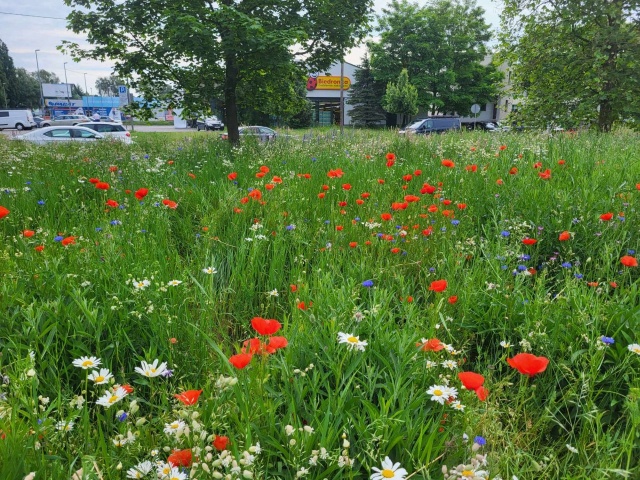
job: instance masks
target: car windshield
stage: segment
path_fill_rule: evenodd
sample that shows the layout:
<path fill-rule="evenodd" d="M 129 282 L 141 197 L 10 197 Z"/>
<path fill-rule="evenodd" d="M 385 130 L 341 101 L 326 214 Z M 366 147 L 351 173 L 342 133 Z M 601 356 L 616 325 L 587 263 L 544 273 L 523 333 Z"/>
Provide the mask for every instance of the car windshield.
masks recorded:
<path fill-rule="evenodd" d="M 406 128 L 408 129 L 415 130 L 419 128 L 422 124 L 424 121 L 425 120 L 422 120 L 415 122 L 407 127 Z"/>

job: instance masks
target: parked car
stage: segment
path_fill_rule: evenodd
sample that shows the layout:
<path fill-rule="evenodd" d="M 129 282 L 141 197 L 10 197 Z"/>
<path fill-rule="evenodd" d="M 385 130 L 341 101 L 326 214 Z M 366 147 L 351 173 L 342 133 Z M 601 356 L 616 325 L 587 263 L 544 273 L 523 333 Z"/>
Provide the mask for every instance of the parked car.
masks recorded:
<path fill-rule="evenodd" d="M 100 133 L 106 138 L 111 138 L 116 139 L 128 144 L 132 143 L 131 135 L 121 123 L 102 121 L 97 122 L 89 122 L 79 123 L 77 126 L 91 129 Z"/>
<path fill-rule="evenodd" d="M 34 121 L 33 112 L 27 109 L 2 109 L 0 112 L 0 130 L 5 129 L 29 130 L 37 126 L 36 122 Z"/>
<path fill-rule="evenodd" d="M 19 136 L 12 137 L 13 140 L 24 141 L 40 144 L 46 144 L 51 142 L 86 141 L 94 141 L 106 138 L 101 134 L 88 128 L 76 126 L 55 126 L 53 127 L 44 127 Z"/>
<path fill-rule="evenodd" d="M 215 116 L 211 116 L 213 117 L 209 117 L 202 119 L 198 119 L 196 123 L 196 127 L 198 131 L 203 130 L 224 130 L 224 124 Z"/>
<path fill-rule="evenodd" d="M 49 120 L 43 121 L 41 125 L 44 127 L 55 126 L 74 126 L 79 123 L 91 121 L 88 117 L 84 115 L 62 115 Z"/>
<path fill-rule="evenodd" d="M 402 135 L 442 133 L 449 131 L 459 131 L 461 128 L 461 124 L 460 117 L 450 116 L 432 116 L 417 121 L 407 127 L 403 130 L 397 132 Z"/>
<path fill-rule="evenodd" d="M 41 125 L 44 120 L 44 117 L 34 116 L 34 122 L 36 123 L 36 127 L 39 128 L 42 126 L 43 125 Z"/>
<path fill-rule="evenodd" d="M 262 142 L 267 142 L 276 139 L 278 136 L 277 132 L 267 127 L 259 126 L 248 126 L 244 127 L 239 127 L 239 135 L 254 138 Z M 228 133 L 222 133 L 220 137 L 224 140 L 228 140 Z"/>

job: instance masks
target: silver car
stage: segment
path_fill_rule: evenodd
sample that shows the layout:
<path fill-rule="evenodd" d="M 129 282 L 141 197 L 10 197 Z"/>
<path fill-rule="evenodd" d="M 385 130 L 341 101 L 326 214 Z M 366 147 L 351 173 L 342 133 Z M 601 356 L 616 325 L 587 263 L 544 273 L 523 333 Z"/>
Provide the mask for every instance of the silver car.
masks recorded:
<path fill-rule="evenodd" d="M 83 115 L 77 115 L 62 115 L 49 120 L 44 120 L 41 124 L 42 127 L 57 126 L 74 126 L 80 123 L 85 122 L 89 122 L 90 120 L 87 116 Z"/>
<path fill-rule="evenodd" d="M 83 142 L 100 140 L 106 138 L 101 134 L 88 128 L 75 126 L 57 126 L 53 127 L 46 127 L 32 131 L 26 134 L 12 137 L 12 140 L 29 142 L 37 144 L 47 144 L 53 142 L 60 142 L 79 141 Z"/>
<path fill-rule="evenodd" d="M 106 138 L 113 138 L 128 144 L 132 143 L 131 135 L 121 123 L 111 122 L 91 122 L 79 123 L 77 126 L 88 128 L 98 132 Z"/>

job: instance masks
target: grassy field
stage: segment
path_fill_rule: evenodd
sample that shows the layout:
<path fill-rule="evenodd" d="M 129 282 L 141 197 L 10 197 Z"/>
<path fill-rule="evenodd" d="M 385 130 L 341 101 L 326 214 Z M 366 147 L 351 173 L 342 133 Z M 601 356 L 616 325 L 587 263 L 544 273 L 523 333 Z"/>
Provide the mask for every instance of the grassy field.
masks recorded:
<path fill-rule="evenodd" d="M 390 132 L 350 131 L 343 137 L 324 132 L 265 145 L 246 143 L 234 149 L 214 135 L 134 133 L 135 144 L 65 145 L 43 148 L 0 139 L 0 256 L 0 479 L 21 479 L 35 471 L 35 479 L 212 479 L 561 479 L 640 478 L 640 301 L 637 263 L 640 183 L 640 141 L 635 134 L 526 135 L 469 133 L 402 139 Z"/>

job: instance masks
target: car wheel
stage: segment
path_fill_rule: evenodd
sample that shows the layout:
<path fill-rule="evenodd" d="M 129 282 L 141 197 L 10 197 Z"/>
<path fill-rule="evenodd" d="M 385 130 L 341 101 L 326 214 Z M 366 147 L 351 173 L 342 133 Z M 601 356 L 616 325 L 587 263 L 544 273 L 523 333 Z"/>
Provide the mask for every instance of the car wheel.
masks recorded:
<path fill-rule="evenodd" d="M 50 127 L 50 124 L 46 123 L 43 123 L 42 126 L 42 128 L 49 127 Z"/>
<path fill-rule="evenodd" d="M 199 125 L 196 127 L 198 132 L 199 130 L 200 132 L 201 128 L 200 125 Z"/>
<path fill-rule="evenodd" d="M 24 128 L 24 127 L 21 123 L 17 123 L 15 127 L 18 131 L 22 131 Z"/>

